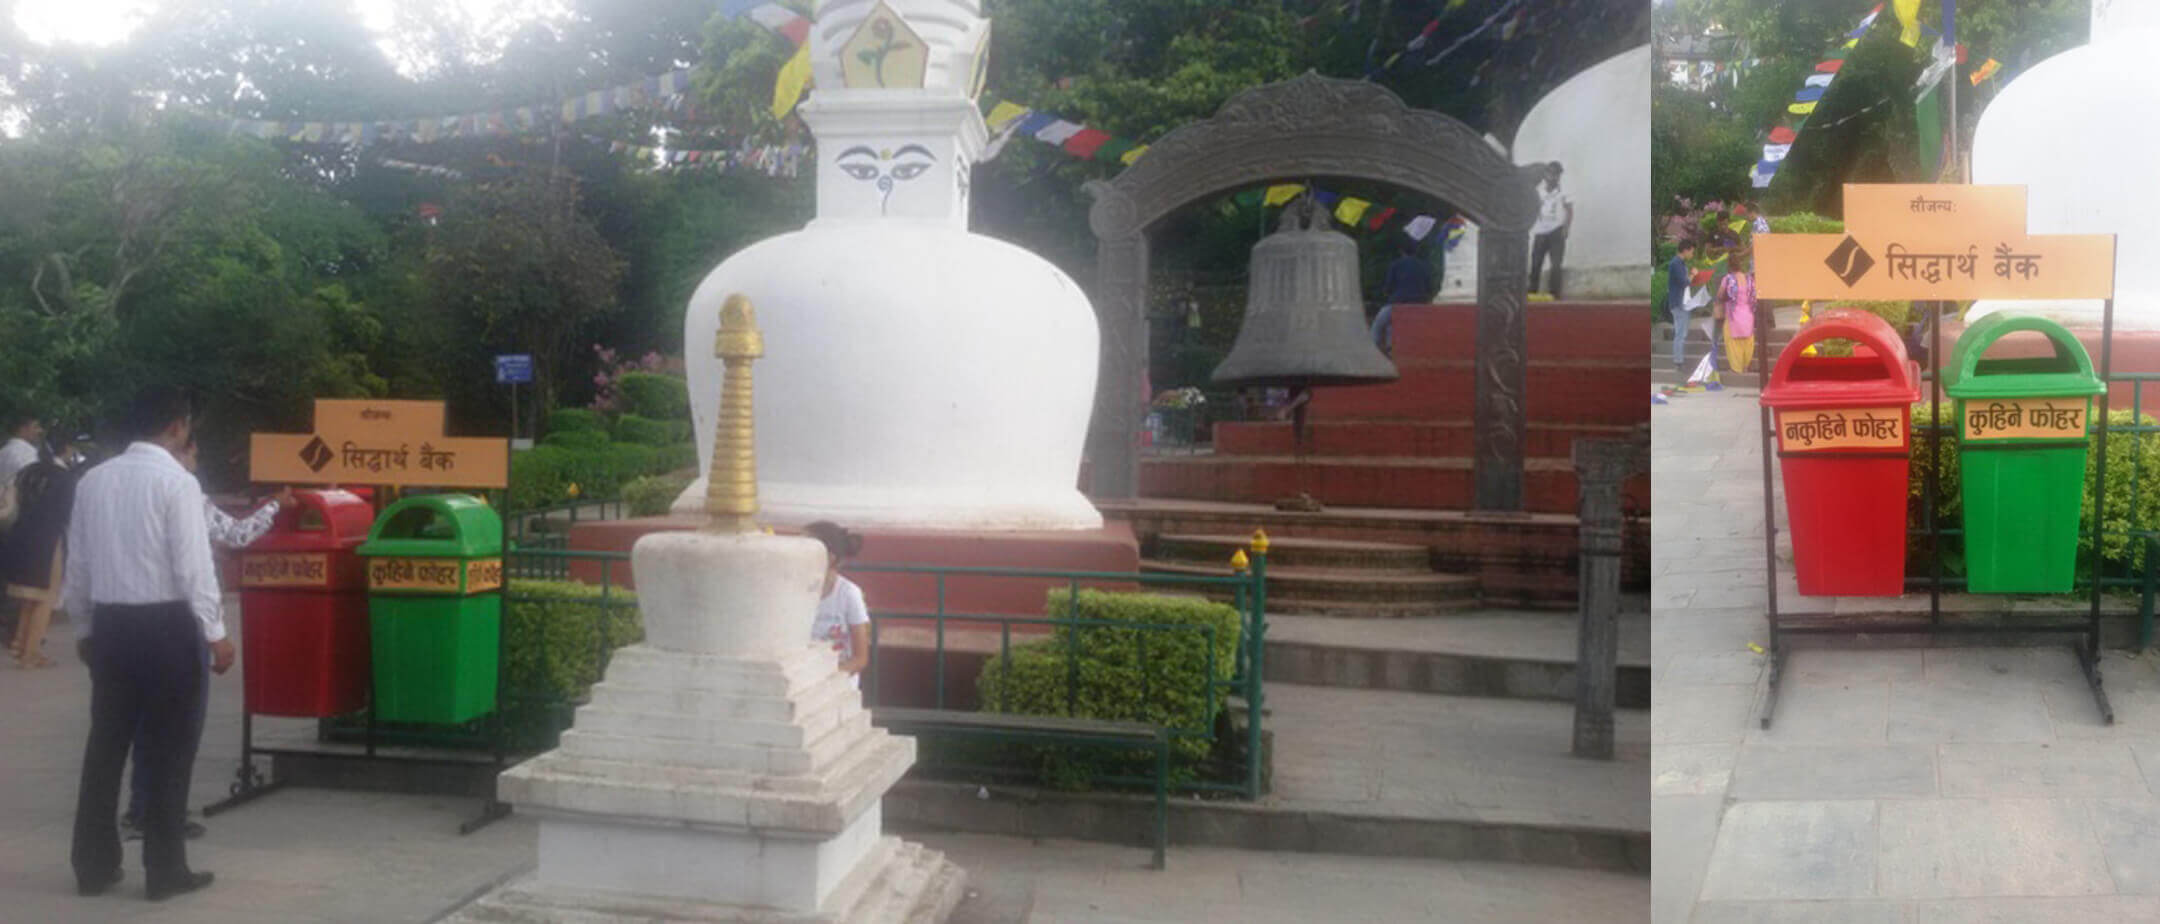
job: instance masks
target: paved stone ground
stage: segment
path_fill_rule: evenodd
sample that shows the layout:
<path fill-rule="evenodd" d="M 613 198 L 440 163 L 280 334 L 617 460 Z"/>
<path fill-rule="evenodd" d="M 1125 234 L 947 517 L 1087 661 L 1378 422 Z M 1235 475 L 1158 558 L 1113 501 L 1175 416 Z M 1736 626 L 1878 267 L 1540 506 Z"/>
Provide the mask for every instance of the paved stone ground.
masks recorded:
<path fill-rule="evenodd" d="M 1269 615 L 1267 630 L 1269 641 L 1418 652 L 1436 652 L 1571 663 L 1576 660 L 1578 617 L 1573 611 L 1495 610 L 1467 611 L 1440 617 L 1408 619 L 1355 619 L 1307 616 Z M 1622 665 L 1650 664 L 1650 634 L 1648 613 L 1639 609 L 1621 613 L 1618 655 Z"/>
<path fill-rule="evenodd" d="M 1418 693 L 1268 684 L 1268 705 L 1276 742 L 1272 804 L 1284 808 L 1409 818 L 1437 818 L 1644 831 L 1651 821 L 1645 794 L 1650 770 L 1650 716 L 1641 710 L 1621 710 L 1616 717 L 1616 760 L 1582 760 L 1570 755 L 1573 707 L 1565 703 L 1431 695 Z"/>
<path fill-rule="evenodd" d="M 2160 675 L 2151 659 L 2110 652 L 2102 666 L 2119 724 L 2104 728 L 2067 649 L 1883 648 L 1798 649 L 1790 658 L 1772 729 L 1757 723 L 1767 659 L 1747 647 L 1768 642 L 1764 621 L 1763 519 L 1756 391 L 1688 396 L 1654 410 L 1653 681 L 1653 920 L 1659 923 L 2160 921 Z"/>
<path fill-rule="evenodd" d="M 62 627 L 51 646 L 60 665 L 43 671 L 0 670 L 0 921 L 144 921 L 231 924 L 289 922 L 424 922 L 533 863 L 534 827 L 516 816 L 462 838 L 455 828 L 477 808 L 470 800 L 293 789 L 209 820 L 209 836 L 191 845 L 191 861 L 220 875 L 212 889 L 156 906 L 142 901 L 140 865 L 129 866 L 121 889 L 97 900 L 74 897 L 66 857 L 87 714 L 88 680 Z M 951 853 L 969 872 L 973 894 L 961 911 L 960 922 L 1301 922 L 1322 920 L 1633 921 L 1649 903 L 1649 883 L 1641 877 L 1529 866 L 1172 847 L 1169 872 L 1146 870 L 1146 850 L 1104 845 L 935 834 L 922 840 Z M 1550 704 L 1480 704 L 1403 694 L 1340 703 L 1290 690 L 1277 708 L 1369 732 L 1336 743 L 1396 757 L 1399 774 L 1375 771 L 1371 785 L 1410 800 L 1423 790 L 1468 812 L 1492 802 L 1566 797 L 1565 788 L 1599 785 L 1568 774 L 1548 755 L 1565 753 L 1565 725 L 1542 713 Z M 236 759 L 239 737 L 239 677 L 217 678 L 191 803 L 198 806 L 222 797 Z M 1475 740 L 1486 761 L 1516 749 L 1545 756 L 1520 794 L 1507 778 L 1471 779 L 1473 755 L 1449 754 L 1451 737 L 1473 728 L 1498 731 Z M 1637 716 L 1623 722 L 1640 793 L 1648 723 Z M 1532 706 L 1536 721 L 1515 722 L 1517 706 Z M 1319 775 L 1320 763 L 1299 758 L 1296 765 Z"/>

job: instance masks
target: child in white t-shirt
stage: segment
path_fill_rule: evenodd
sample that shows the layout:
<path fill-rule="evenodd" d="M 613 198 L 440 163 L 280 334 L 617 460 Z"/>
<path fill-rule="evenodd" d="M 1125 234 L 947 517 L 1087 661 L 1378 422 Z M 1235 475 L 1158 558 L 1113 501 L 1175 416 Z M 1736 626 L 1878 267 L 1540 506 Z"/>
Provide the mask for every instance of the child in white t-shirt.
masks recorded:
<path fill-rule="evenodd" d="M 851 675 L 849 680 L 859 687 L 861 673 L 868 665 L 870 652 L 869 617 L 864 597 L 859 586 L 839 574 L 840 565 L 861 550 L 862 537 L 828 521 L 820 521 L 805 527 L 805 533 L 826 545 L 828 561 L 823 593 L 812 628 L 812 641 L 830 643 L 837 655 L 840 669 Z"/>

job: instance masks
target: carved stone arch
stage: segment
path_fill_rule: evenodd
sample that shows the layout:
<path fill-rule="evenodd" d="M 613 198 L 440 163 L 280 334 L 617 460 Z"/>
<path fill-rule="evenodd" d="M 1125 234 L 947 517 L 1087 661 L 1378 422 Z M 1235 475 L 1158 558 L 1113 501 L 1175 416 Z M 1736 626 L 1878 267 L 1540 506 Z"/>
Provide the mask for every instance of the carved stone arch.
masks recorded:
<path fill-rule="evenodd" d="M 1112 180 L 1089 182 L 1091 227 L 1098 239 L 1098 276 L 1094 301 L 1103 329 L 1102 363 L 1090 449 L 1093 496 L 1125 499 L 1138 494 L 1138 439 L 1148 397 L 1137 392 L 1148 358 L 1146 306 L 1150 228 L 1183 207 L 1234 189 L 1268 181 L 1327 177 L 1371 179 L 1457 206 L 1479 226 L 1478 311 L 1475 371 L 1475 508 L 1511 512 L 1523 509 L 1524 399 L 1528 238 L 1538 208 L 1535 185 L 1543 169 L 1516 166 L 1467 125 L 1442 113 L 1411 108 L 1389 90 L 1368 82 L 1308 74 L 1240 93 L 1208 120 L 1180 127 L 1150 147 L 1146 155 Z"/>

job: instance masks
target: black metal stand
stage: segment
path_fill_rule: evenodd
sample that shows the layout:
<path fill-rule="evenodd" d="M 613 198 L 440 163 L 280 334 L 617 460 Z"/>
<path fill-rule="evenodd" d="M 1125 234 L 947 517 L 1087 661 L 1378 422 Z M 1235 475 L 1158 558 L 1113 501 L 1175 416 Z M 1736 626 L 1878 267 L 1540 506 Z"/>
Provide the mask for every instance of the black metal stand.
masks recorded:
<path fill-rule="evenodd" d="M 1771 642 L 1767 689 L 1762 700 L 1760 727 L 1771 727 L 1789 652 L 1788 635 L 1853 636 L 1882 634 L 1963 635 L 2032 635 L 2063 634 L 2080 636 L 2071 648 L 2089 687 L 2103 724 L 2114 724 L 2114 712 L 2104 690 L 2099 664 L 2102 599 L 2102 516 L 2106 484 L 2109 396 L 2105 387 L 2099 396 L 2095 428 L 2095 519 L 2091 535 L 2093 546 L 2090 610 L 2086 620 L 2025 625 L 1943 625 L 1941 612 L 1942 576 L 1941 528 L 1936 516 L 1942 431 L 1946 417 L 1942 412 L 1940 321 L 1952 303 L 1930 303 L 1929 334 L 1930 423 L 1927 441 L 1928 460 L 1923 515 L 1931 562 L 1928 582 L 1929 606 L 1927 621 L 1839 620 L 1799 623 L 1781 615 L 1778 607 L 1774 481 L 1775 433 L 1769 408 L 1761 410 L 1767 589 L 1767 618 Z M 2105 386 L 2111 376 L 2113 298 L 2104 301 L 2099 376 Z M 1757 350 L 1757 369 L 1763 386 L 1770 382 L 1765 351 Z M 1758 312 L 1758 337 L 1765 337 L 1764 312 Z"/>
<path fill-rule="evenodd" d="M 476 762 L 425 756 L 381 753 L 378 748 L 378 728 L 372 700 L 366 710 L 362 753 L 354 754 L 325 749 L 257 747 L 253 738 L 253 713 L 242 705 L 242 757 L 227 798 L 206 806 L 201 810 L 206 818 L 247 804 L 286 787 L 290 780 L 265 777 L 255 761 L 259 757 L 291 756 L 319 760 L 339 760 L 366 763 L 416 765 L 470 765 Z M 478 814 L 460 825 L 459 834 L 469 834 L 511 814 L 512 807 L 498 799 L 494 781 L 509 764 L 509 754 L 505 743 L 503 673 L 498 665 L 495 708 L 488 717 L 493 769 L 486 797 Z M 498 652 L 505 641 L 507 618 L 498 618 Z"/>

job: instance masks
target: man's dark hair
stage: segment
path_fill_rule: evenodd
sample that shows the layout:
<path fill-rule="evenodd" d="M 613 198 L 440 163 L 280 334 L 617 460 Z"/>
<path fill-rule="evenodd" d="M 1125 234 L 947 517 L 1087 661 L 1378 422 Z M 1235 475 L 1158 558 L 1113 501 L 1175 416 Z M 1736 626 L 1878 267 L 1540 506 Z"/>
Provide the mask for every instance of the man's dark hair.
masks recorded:
<path fill-rule="evenodd" d="M 845 560 L 859 553 L 861 549 L 863 540 L 861 535 L 850 531 L 830 521 L 817 521 L 808 525 L 803 532 L 824 544 L 829 556 L 837 560 Z"/>
<path fill-rule="evenodd" d="M 1406 238 L 1399 242 L 1399 250 L 1401 255 L 1407 257 L 1414 257 L 1418 255 L 1419 245 L 1417 241 Z"/>
<path fill-rule="evenodd" d="M 4 425 L 4 434 L 10 436 L 27 424 L 41 419 L 40 415 L 26 408 L 17 407 L 8 410 L 3 418 L 0 418 L 0 425 Z"/>
<path fill-rule="evenodd" d="M 1693 240 L 1684 240 L 1678 243 L 1677 250 L 1682 253 L 1696 249 L 1697 245 Z"/>
<path fill-rule="evenodd" d="M 175 423 L 189 419 L 195 413 L 192 398 L 185 390 L 172 386 L 152 386 L 141 390 L 130 404 L 123 422 L 128 438 L 138 440 L 152 439 Z"/>

